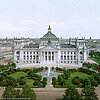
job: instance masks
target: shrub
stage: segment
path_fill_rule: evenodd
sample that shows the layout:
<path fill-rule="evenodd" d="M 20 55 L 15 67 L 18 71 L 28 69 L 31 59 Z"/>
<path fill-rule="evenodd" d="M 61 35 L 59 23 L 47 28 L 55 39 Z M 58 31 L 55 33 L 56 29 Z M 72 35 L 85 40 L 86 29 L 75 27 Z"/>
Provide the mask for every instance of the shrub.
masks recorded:
<path fill-rule="evenodd" d="M 26 81 L 24 80 L 22 80 L 18 83 L 21 85 L 27 84 L 26 83 Z"/>
<path fill-rule="evenodd" d="M 46 65 L 45 70 L 48 70 L 48 67 Z"/>
<path fill-rule="evenodd" d="M 44 88 L 47 84 L 47 81 L 43 80 L 45 81 L 42 81 Z"/>
<path fill-rule="evenodd" d="M 33 84 L 33 85 L 38 86 L 40 85 L 40 82 L 37 80 L 35 80 Z"/>
<path fill-rule="evenodd" d="M 80 84 L 80 81 L 78 79 L 74 78 L 73 77 L 72 82 L 73 84 L 78 85 Z"/>
<path fill-rule="evenodd" d="M 55 81 L 56 79 L 56 77 L 54 77 L 53 76 L 52 81 Z"/>
<path fill-rule="evenodd" d="M 53 65 L 51 69 L 54 70 L 54 66 Z"/>
<path fill-rule="evenodd" d="M 45 77 L 44 76 L 43 81 L 47 81 L 47 78 Z"/>

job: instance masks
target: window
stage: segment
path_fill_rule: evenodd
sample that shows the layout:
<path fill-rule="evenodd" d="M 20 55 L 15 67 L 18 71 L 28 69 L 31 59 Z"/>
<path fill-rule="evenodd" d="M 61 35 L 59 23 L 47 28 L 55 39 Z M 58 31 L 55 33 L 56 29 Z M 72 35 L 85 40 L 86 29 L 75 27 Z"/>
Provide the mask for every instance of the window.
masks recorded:
<path fill-rule="evenodd" d="M 72 61 L 71 62 L 72 64 Z"/>
<path fill-rule="evenodd" d="M 63 61 L 60 62 L 63 63 Z"/>
<path fill-rule="evenodd" d="M 69 61 L 66 62 L 69 63 Z"/>
<path fill-rule="evenodd" d="M 24 56 L 24 61 L 25 59 L 25 54 Z"/>
<path fill-rule="evenodd" d="M 54 54 L 54 52 L 51 53 Z"/>
<path fill-rule="evenodd" d="M 66 52 L 63 53 L 66 54 Z"/>
<path fill-rule="evenodd" d="M 74 60 L 76 60 L 76 56 L 74 56 Z"/>
<path fill-rule="evenodd" d="M 71 53 L 72 55 L 72 52 Z"/>
<path fill-rule="evenodd" d="M 71 61 L 73 59 L 71 55 Z"/>
<path fill-rule="evenodd" d="M 69 56 L 67 56 L 68 61 L 69 60 Z"/>
<path fill-rule="evenodd" d="M 27 54 L 27 60 L 29 60 L 29 56 Z"/>
<path fill-rule="evenodd" d="M 36 59 L 38 60 L 38 54 Z"/>
<path fill-rule="evenodd" d="M 64 60 L 66 60 L 66 56 L 64 56 Z"/>
<path fill-rule="evenodd" d="M 69 52 L 68 53 L 69 55 Z"/>
<path fill-rule="evenodd" d="M 16 54 L 19 54 L 21 52 L 17 51 Z"/>
<path fill-rule="evenodd" d="M 25 52 L 24 53 L 25 55 Z"/>
<path fill-rule="evenodd" d="M 29 52 L 26 53 L 29 54 Z"/>
<path fill-rule="evenodd" d="M 54 60 L 54 56 L 52 56 L 52 60 Z"/>
<path fill-rule="evenodd" d="M 47 61 L 47 56 L 45 56 L 45 60 Z"/>
<path fill-rule="evenodd" d="M 63 60 L 63 56 L 61 56 L 61 60 Z"/>
<path fill-rule="evenodd" d="M 17 56 L 17 60 L 19 60 L 19 56 Z"/>
<path fill-rule="evenodd" d="M 33 56 L 33 60 L 35 60 L 35 56 Z"/>
<path fill-rule="evenodd" d="M 30 57 L 31 61 L 32 59 L 32 54 Z"/>
<path fill-rule="evenodd" d="M 29 53 L 32 54 L 32 52 Z"/>
<path fill-rule="evenodd" d="M 66 61 L 63 62 L 66 63 Z"/>
<path fill-rule="evenodd" d="M 83 53 L 81 50 L 80 54 L 82 55 Z"/>

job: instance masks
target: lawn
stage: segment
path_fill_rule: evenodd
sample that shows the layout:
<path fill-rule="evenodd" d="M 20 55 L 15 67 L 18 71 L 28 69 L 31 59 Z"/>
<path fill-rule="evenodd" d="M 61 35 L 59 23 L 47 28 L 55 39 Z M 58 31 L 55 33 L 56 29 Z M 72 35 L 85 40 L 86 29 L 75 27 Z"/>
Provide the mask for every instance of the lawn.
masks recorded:
<path fill-rule="evenodd" d="M 27 85 L 30 87 L 35 88 L 43 87 L 43 84 L 39 83 L 42 85 L 38 86 L 33 85 L 34 81 L 34 80 L 29 78 L 27 75 L 27 73 L 23 72 L 15 72 L 15 73 L 8 75 L 11 77 L 15 78 L 16 79 L 22 77 L 26 77 L 24 79 L 27 81 L 26 84 Z M 17 82 L 18 87 L 24 87 L 26 85 L 21 85 L 18 83 Z"/>
<path fill-rule="evenodd" d="M 67 79 L 66 80 L 66 86 L 60 86 L 58 81 L 55 87 L 58 88 L 59 88 L 63 87 L 61 88 L 65 87 L 63 88 L 71 86 L 74 87 L 81 87 L 82 85 L 82 84 L 81 82 L 78 86 L 73 84 L 72 83 L 72 79 L 77 76 L 78 77 L 82 79 L 85 79 L 91 76 L 84 73 L 80 72 L 73 72 L 75 73 L 71 73 L 70 77 Z"/>
<path fill-rule="evenodd" d="M 26 77 L 27 75 L 27 73 L 23 72 L 15 72 L 15 73 L 8 75 L 11 77 L 15 78 Z"/>
<path fill-rule="evenodd" d="M 95 57 L 91 57 L 93 58 L 89 58 L 91 59 L 97 63 L 100 64 L 100 59 Z"/>

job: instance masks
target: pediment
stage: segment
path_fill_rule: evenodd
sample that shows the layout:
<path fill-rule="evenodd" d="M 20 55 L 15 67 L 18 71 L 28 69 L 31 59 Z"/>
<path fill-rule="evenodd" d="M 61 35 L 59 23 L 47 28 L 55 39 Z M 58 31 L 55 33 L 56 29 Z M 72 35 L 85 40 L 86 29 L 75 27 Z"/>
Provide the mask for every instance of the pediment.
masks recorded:
<path fill-rule="evenodd" d="M 42 50 L 58 50 L 58 48 L 51 46 L 46 46 L 42 48 L 40 49 Z"/>

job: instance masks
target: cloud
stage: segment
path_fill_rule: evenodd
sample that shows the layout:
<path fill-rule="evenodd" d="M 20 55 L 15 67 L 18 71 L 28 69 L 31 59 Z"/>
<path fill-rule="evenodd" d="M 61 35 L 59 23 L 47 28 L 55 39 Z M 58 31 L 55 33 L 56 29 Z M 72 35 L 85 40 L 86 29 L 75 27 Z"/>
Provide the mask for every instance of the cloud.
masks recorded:
<path fill-rule="evenodd" d="M 97 18 L 94 18 L 95 21 L 100 21 L 100 17 L 95 17 Z"/>
<path fill-rule="evenodd" d="M 76 21 L 75 23 L 90 23 L 91 21 L 89 18 L 85 17 L 83 18 L 82 18 Z"/>
<path fill-rule="evenodd" d="M 55 28 L 60 29 L 65 29 L 69 27 L 63 22 L 51 22 L 50 25 Z"/>
<path fill-rule="evenodd" d="M 24 24 L 36 24 L 36 21 L 32 20 L 25 20 L 21 22 Z"/>
<path fill-rule="evenodd" d="M 12 23 L 4 21 L 5 22 L 0 22 L 0 32 L 23 32 L 32 30 L 32 28 L 26 27 L 22 26 L 24 27 L 14 27 Z"/>

